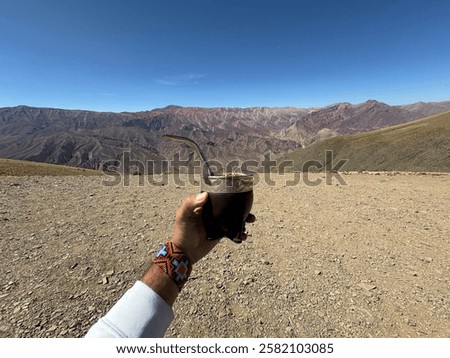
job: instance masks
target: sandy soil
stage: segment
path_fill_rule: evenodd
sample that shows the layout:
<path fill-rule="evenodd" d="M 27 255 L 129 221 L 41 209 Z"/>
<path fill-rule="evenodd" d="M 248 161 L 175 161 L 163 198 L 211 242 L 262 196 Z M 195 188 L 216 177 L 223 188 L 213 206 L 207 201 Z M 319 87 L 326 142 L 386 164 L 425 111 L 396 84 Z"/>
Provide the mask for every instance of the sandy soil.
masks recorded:
<path fill-rule="evenodd" d="M 307 186 L 303 183 L 293 186 L 284 185 L 291 176 L 273 176 L 277 183 L 271 187 L 260 182 L 256 187 L 253 212 L 259 220 L 248 228 L 252 235 L 246 243 L 239 245 L 225 239 L 207 258 L 195 265 L 190 282 L 186 285 L 174 307 L 176 318 L 167 332 L 166 337 L 450 337 L 450 175 L 385 174 L 344 174 L 345 186 L 334 180 L 332 185 Z M 104 186 L 102 177 L 0 177 L 0 275 L 0 337 L 82 337 L 88 329 L 143 273 L 154 254 L 171 233 L 175 211 L 185 196 L 199 191 L 199 186 L 170 183 L 166 185 L 138 185 L 138 177 L 132 177 L 130 186 Z M 323 179 L 324 174 L 317 174 L 313 179 Z"/>

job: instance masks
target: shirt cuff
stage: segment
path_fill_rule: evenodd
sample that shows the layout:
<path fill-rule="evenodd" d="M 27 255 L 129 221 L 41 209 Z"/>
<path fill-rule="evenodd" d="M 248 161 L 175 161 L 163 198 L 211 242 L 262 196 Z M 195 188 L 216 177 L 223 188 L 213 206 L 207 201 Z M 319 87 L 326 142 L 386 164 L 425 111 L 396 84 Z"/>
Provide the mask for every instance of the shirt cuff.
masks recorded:
<path fill-rule="evenodd" d="M 173 319 L 173 310 L 159 295 L 148 286 L 141 281 L 137 281 L 120 299 L 110 310 L 107 314 L 91 327 L 86 336 L 88 338 L 113 337 L 118 338 L 163 337 L 168 327 Z"/>

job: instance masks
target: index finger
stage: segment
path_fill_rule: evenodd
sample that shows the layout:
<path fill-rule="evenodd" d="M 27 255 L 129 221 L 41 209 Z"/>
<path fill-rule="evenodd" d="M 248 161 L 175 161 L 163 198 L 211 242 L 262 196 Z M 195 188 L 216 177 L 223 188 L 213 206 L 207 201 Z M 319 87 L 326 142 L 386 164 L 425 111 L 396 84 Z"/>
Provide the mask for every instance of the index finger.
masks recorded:
<path fill-rule="evenodd" d="M 252 223 L 256 221 L 256 216 L 250 213 L 247 217 L 245 221 L 248 223 Z"/>

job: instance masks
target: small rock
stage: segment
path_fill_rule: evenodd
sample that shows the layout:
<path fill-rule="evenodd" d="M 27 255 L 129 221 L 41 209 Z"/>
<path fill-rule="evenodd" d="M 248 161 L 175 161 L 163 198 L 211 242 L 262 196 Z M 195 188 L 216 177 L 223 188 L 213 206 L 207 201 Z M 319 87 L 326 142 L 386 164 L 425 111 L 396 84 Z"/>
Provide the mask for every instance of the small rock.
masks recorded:
<path fill-rule="evenodd" d="M 368 291 L 376 289 L 376 286 L 372 284 L 362 282 L 357 285 L 357 286 L 361 288 L 366 291 Z"/>
<path fill-rule="evenodd" d="M 18 307 L 17 307 L 13 310 L 13 314 L 16 314 L 20 312 L 21 308 L 19 305 Z"/>
<path fill-rule="evenodd" d="M 103 277 L 102 282 L 100 282 L 104 285 L 108 284 L 109 280 L 108 281 L 108 277 Z"/>
<path fill-rule="evenodd" d="M 410 319 L 406 319 L 406 323 L 410 326 L 412 327 L 416 327 L 417 323 L 416 325 L 416 322 Z"/>
<path fill-rule="evenodd" d="M 49 332 L 53 332 L 57 330 L 55 329 L 59 328 L 55 325 L 53 325 L 49 328 L 48 329 L 47 331 Z"/>
<path fill-rule="evenodd" d="M 112 269 L 106 272 L 106 276 L 110 276 L 114 275 L 115 272 L 114 269 Z"/>
<path fill-rule="evenodd" d="M 36 320 L 33 324 L 34 327 L 38 327 L 41 326 L 42 322 L 41 320 Z"/>
<path fill-rule="evenodd" d="M 315 270 L 315 275 L 321 275 L 322 273 L 323 272 L 319 270 Z"/>

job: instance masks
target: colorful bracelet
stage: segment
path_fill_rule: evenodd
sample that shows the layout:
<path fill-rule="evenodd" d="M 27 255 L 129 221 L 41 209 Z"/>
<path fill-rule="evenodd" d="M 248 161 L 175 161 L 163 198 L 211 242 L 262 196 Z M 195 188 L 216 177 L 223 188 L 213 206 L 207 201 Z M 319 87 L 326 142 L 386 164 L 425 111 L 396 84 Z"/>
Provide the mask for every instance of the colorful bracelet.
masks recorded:
<path fill-rule="evenodd" d="M 157 254 L 153 261 L 160 268 L 175 282 L 178 288 L 180 292 L 182 288 L 187 281 L 192 270 L 192 265 L 188 257 L 184 254 L 182 250 L 173 243 L 169 241 L 163 247 Z"/>

